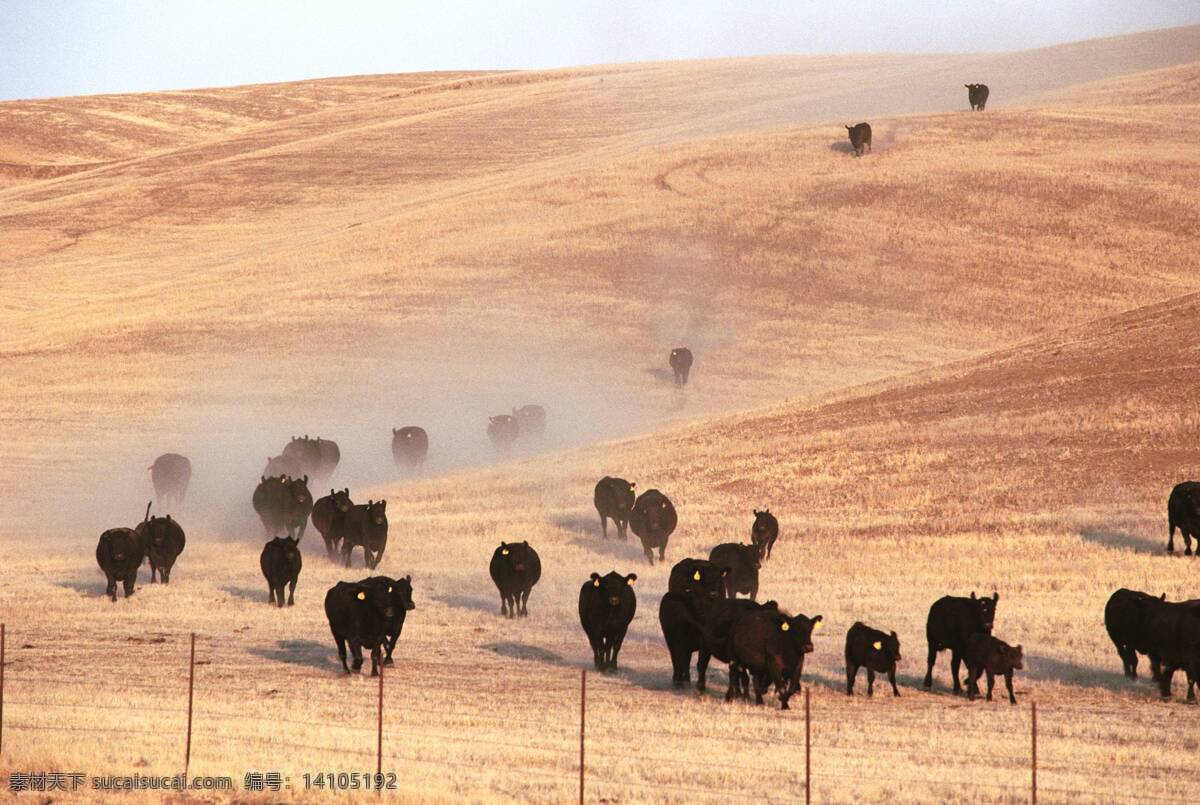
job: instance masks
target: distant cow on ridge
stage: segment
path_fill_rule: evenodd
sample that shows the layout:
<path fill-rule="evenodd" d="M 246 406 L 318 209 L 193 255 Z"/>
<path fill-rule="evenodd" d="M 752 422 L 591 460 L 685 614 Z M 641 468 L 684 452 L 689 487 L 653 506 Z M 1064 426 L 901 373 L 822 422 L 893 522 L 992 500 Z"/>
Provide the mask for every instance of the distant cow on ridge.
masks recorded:
<path fill-rule="evenodd" d="M 513 415 L 504 414 L 495 416 L 489 416 L 489 423 L 487 429 L 487 434 L 493 445 L 498 450 L 508 450 L 520 435 L 520 426 L 517 419 Z"/>
<path fill-rule="evenodd" d="M 779 536 L 779 523 L 775 516 L 768 509 L 763 511 L 754 510 L 755 519 L 751 529 L 751 539 L 753 544 L 758 547 L 760 559 L 765 560 L 770 558 L 773 546 Z"/>
<path fill-rule="evenodd" d="M 672 350 L 669 357 L 669 363 L 673 371 L 675 385 L 681 387 L 687 385 L 689 374 L 694 361 L 692 352 L 686 347 L 679 347 Z"/>
<path fill-rule="evenodd" d="M 601 519 L 603 536 L 606 540 L 608 536 L 607 529 L 608 519 L 612 519 L 616 525 L 618 537 L 624 541 L 627 537 L 626 531 L 631 512 L 635 502 L 634 484 L 622 478 L 605 476 L 597 484 L 594 491 L 594 505 Z"/>
<path fill-rule="evenodd" d="M 865 151 L 871 151 L 871 145 L 872 133 L 870 125 L 864 122 L 851 126 L 845 126 L 852 146 L 856 156 L 861 157 Z"/>
<path fill-rule="evenodd" d="M 518 421 L 520 434 L 524 436 L 539 436 L 545 433 L 547 415 L 544 406 L 533 404 L 529 404 L 512 410 L 512 416 Z"/>
<path fill-rule="evenodd" d="M 161 509 L 165 505 L 182 505 L 192 473 L 191 461 L 184 456 L 174 453 L 166 453 L 158 457 L 149 468 L 157 502 Z"/>
<path fill-rule="evenodd" d="M 414 469 L 421 466 L 427 457 L 429 444 L 428 435 L 423 428 L 415 426 L 408 426 L 398 429 L 393 429 L 392 451 L 395 463 L 397 467 L 403 466 L 409 469 Z"/>
<path fill-rule="evenodd" d="M 1171 491 L 1168 502 L 1169 534 L 1168 553 L 1174 553 L 1174 536 L 1176 528 L 1180 530 L 1185 546 L 1185 555 L 1192 555 L 1191 541 L 1197 539 L 1197 555 L 1200 555 L 1200 482 L 1187 481 L 1176 485 Z"/>
<path fill-rule="evenodd" d="M 969 103 L 973 111 L 984 111 L 989 94 L 989 88 L 984 84 L 975 83 L 964 85 L 968 90 Z"/>

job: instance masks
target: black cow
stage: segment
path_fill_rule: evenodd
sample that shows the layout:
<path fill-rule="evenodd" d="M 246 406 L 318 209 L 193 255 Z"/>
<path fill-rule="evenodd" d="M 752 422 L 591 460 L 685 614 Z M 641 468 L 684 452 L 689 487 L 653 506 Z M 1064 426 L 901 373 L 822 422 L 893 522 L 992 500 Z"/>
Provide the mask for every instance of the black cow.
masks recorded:
<path fill-rule="evenodd" d="M 1162 665 L 1158 679 L 1162 699 L 1170 699 L 1173 678 L 1176 671 L 1181 669 L 1185 671 L 1187 682 L 1187 702 L 1195 701 L 1194 685 L 1200 680 L 1200 606 L 1195 601 L 1183 602 L 1161 602 L 1151 607 L 1147 623 L 1147 642 L 1152 658 L 1157 657 Z"/>
<path fill-rule="evenodd" d="M 149 517 L 147 512 L 148 518 L 134 527 L 151 566 L 151 583 L 155 582 L 157 573 L 163 584 L 168 584 L 171 571 L 176 560 L 183 551 L 186 543 L 185 533 L 181 526 L 168 515 L 164 517 Z"/>
<path fill-rule="evenodd" d="M 603 535 L 607 540 L 607 520 L 612 519 L 616 525 L 619 538 L 623 540 L 627 539 L 626 531 L 630 515 L 635 502 L 634 484 L 622 478 L 605 476 L 597 484 L 594 491 L 594 505 L 601 519 Z"/>
<path fill-rule="evenodd" d="M 290 493 L 288 476 L 274 476 L 270 477 L 262 477 L 253 494 L 252 500 L 253 506 L 262 523 L 264 531 L 268 536 L 272 536 L 283 530 Z"/>
<path fill-rule="evenodd" d="M 140 538 L 132 528 L 113 528 L 101 533 L 96 550 L 96 558 L 99 566 L 106 576 L 107 580 L 106 594 L 115 602 L 118 581 L 122 582 L 126 599 L 133 594 L 139 569 L 143 561 L 144 551 Z"/>
<path fill-rule="evenodd" d="M 406 426 L 399 429 L 393 429 L 392 450 L 395 463 L 397 467 L 404 466 L 410 469 L 415 469 L 421 466 L 427 457 L 429 444 L 428 435 L 423 428 L 415 426 Z"/>
<path fill-rule="evenodd" d="M 692 352 L 687 347 L 679 347 L 672 350 L 669 356 L 669 364 L 673 370 L 675 385 L 681 387 L 687 385 L 689 374 L 694 361 Z"/>
<path fill-rule="evenodd" d="M 369 649 L 372 663 L 371 675 L 376 676 L 380 670 L 381 646 L 386 638 L 390 620 L 395 617 L 395 610 L 386 587 L 381 585 L 345 582 L 341 581 L 328 590 L 325 600 L 325 610 L 332 635 L 337 645 L 339 656 L 346 673 L 351 673 L 352 669 L 347 664 L 347 643 L 353 656 L 353 671 L 359 672 L 363 663 L 362 653 L 363 647 Z"/>
<path fill-rule="evenodd" d="M 545 432 L 547 415 L 544 407 L 536 404 L 529 404 L 518 408 L 512 408 L 512 416 L 517 420 L 519 433 L 525 436 L 540 436 Z"/>
<path fill-rule="evenodd" d="M 741 618 L 760 609 L 778 610 L 777 602 L 771 601 L 761 604 L 745 599 L 715 599 L 708 608 L 703 629 L 703 642 L 697 657 L 697 692 L 706 691 L 707 670 L 711 657 L 728 664 L 733 662 L 731 639 L 734 627 Z M 736 674 L 730 673 L 726 698 L 727 702 L 735 697 L 749 698 L 749 676 L 744 670 Z"/>
<path fill-rule="evenodd" d="M 845 126 L 853 149 L 856 156 L 861 157 L 865 151 L 871 151 L 871 143 L 872 133 L 870 124 L 863 122 L 852 126 Z"/>
<path fill-rule="evenodd" d="M 157 503 L 161 508 L 164 504 L 177 506 L 183 503 L 192 473 L 191 461 L 181 454 L 167 453 L 157 457 L 149 468 Z"/>
<path fill-rule="evenodd" d="M 968 699 L 973 700 L 979 695 L 978 678 L 985 672 L 987 676 L 987 701 L 992 701 L 995 675 L 1003 675 L 1011 704 L 1016 704 L 1012 681 L 1013 671 L 1023 669 L 1023 650 L 1021 645 L 1011 646 L 988 633 L 977 632 L 968 639 L 965 657 L 968 677 Z"/>
<path fill-rule="evenodd" d="M 774 545 L 779 536 L 779 524 L 777 519 L 768 509 L 763 511 L 754 510 L 755 519 L 751 529 L 751 539 L 753 544 L 758 547 L 761 560 L 769 559 Z"/>
<path fill-rule="evenodd" d="M 1180 529 L 1185 545 L 1185 555 L 1192 555 L 1191 541 L 1197 539 L 1197 555 L 1200 555 L 1200 482 L 1182 482 L 1173 488 L 1168 501 L 1169 532 L 1168 553 L 1174 553 L 1174 537 L 1176 528 Z"/>
<path fill-rule="evenodd" d="M 338 550 L 345 528 L 344 523 L 345 515 L 354 505 L 349 495 L 349 489 L 339 490 L 330 489 L 330 494 L 315 501 L 312 508 L 311 517 L 314 528 L 320 533 L 327 549 L 327 554 L 331 559 Z"/>
<path fill-rule="evenodd" d="M 491 577 L 498 589 L 501 599 L 501 614 L 511 618 L 518 616 L 528 616 L 527 603 L 532 588 L 539 581 L 541 573 L 541 562 L 536 550 L 524 541 L 520 543 L 510 543 L 502 542 L 494 552 L 489 567 Z"/>
<path fill-rule="evenodd" d="M 868 697 L 873 696 L 873 686 L 876 673 L 886 673 L 895 697 L 900 695 L 896 683 L 896 667 L 901 658 L 899 641 L 896 632 L 886 633 L 867 626 L 861 622 L 857 622 L 847 631 L 845 652 L 847 683 L 847 695 L 852 695 L 858 671 L 862 667 L 866 667 L 868 684 L 867 693 Z"/>
<path fill-rule="evenodd" d="M 631 511 L 629 522 L 630 528 L 641 540 L 647 559 L 652 566 L 654 562 L 653 549 L 658 548 L 660 561 L 665 559 L 665 550 L 669 537 L 677 526 L 677 513 L 671 501 L 656 489 L 650 489 L 638 496 Z"/>
<path fill-rule="evenodd" d="M 314 504 L 312 496 L 307 487 L 308 475 L 298 478 L 290 478 L 286 480 L 287 494 L 283 511 L 283 525 L 289 536 L 293 538 L 298 542 L 303 536 Z"/>
<path fill-rule="evenodd" d="M 708 641 L 704 626 L 710 610 L 723 595 L 724 577 L 728 572 L 728 568 L 719 568 L 710 561 L 688 557 L 673 565 L 669 578 L 668 593 L 660 600 L 659 619 L 672 662 L 674 687 L 681 688 L 689 682 L 692 655 L 703 651 Z M 699 680 L 701 670 L 699 662 L 697 666 Z"/>
<path fill-rule="evenodd" d="M 304 464 L 295 456 L 280 455 L 275 457 L 269 457 L 261 476 L 265 478 L 278 477 L 298 477 L 304 474 L 305 470 Z"/>
<path fill-rule="evenodd" d="M 277 537 L 267 541 L 260 555 L 260 569 L 268 584 L 269 590 L 268 602 L 279 607 L 284 607 L 284 587 L 289 587 L 286 604 L 290 606 L 294 604 L 294 592 L 302 566 L 302 556 L 297 541 L 287 537 Z"/>
<path fill-rule="evenodd" d="M 989 88 L 984 84 L 975 83 L 963 85 L 968 89 L 968 95 L 970 106 L 973 111 L 984 111 L 989 94 Z"/>
<path fill-rule="evenodd" d="M 760 562 L 758 547 L 750 544 L 724 543 L 713 548 L 708 559 L 717 567 L 728 568 L 728 573 L 724 574 L 724 596 L 733 599 L 739 593 L 748 594 L 751 600 L 756 600 L 758 591 Z"/>
<path fill-rule="evenodd" d="M 342 526 L 336 535 L 341 537 L 341 548 L 345 566 L 351 567 L 353 548 L 363 547 L 365 568 L 373 569 L 379 565 L 387 543 L 388 531 L 388 521 L 386 515 L 386 500 L 369 500 L 367 504 L 357 504 L 350 507 L 342 517 Z"/>
<path fill-rule="evenodd" d="M 493 416 L 489 416 L 489 423 L 487 429 L 487 433 L 494 447 L 498 450 L 506 450 L 510 448 L 520 435 L 520 426 L 515 417 L 507 414 Z"/>
<path fill-rule="evenodd" d="M 729 572 L 729 567 L 720 567 L 707 560 L 689 558 L 678 561 L 670 571 L 668 588 L 669 592 L 682 593 L 697 593 L 706 599 L 712 600 L 722 597 L 724 592 L 724 578 Z"/>
<path fill-rule="evenodd" d="M 636 612 L 637 601 L 633 586 L 637 578 L 636 574 L 621 575 L 613 571 L 602 577 L 597 573 L 592 573 L 589 580 L 582 585 L 579 597 L 579 613 L 581 625 L 587 636 L 593 651 L 594 666 L 602 671 L 617 669 L 619 652 L 629 626 Z"/>
<path fill-rule="evenodd" d="M 968 639 L 976 632 L 991 634 L 999 594 L 995 592 L 992 598 L 978 598 L 973 591 L 969 598 L 946 596 L 934 602 L 929 611 L 926 629 L 928 644 L 928 669 L 923 686 L 928 689 L 932 687 L 932 674 L 938 651 L 947 649 L 951 650 L 951 666 L 955 694 L 961 694 L 962 690 L 959 677 L 960 665 L 965 655 Z"/>
<path fill-rule="evenodd" d="M 754 681 L 756 704 L 763 704 L 763 695 L 773 683 L 781 700 L 781 709 L 789 709 L 788 700 L 799 688 L 805 655 L 813 651 L 812 634 L 822 626 L 823 616 L 819 615 L 809 618 L 802 614 L 790 616 L 781 611 L 762 608 L 739 619 L 733 629 L 731 639 L 732 660 L 730 670 L 731 680 L 744 669 Z"/>
<path fill-rule="evenodd" d="M 293 436 L 282 452 L 282 456 L 295 459 L 300 463 L 301 470 L 292 474 L 303 474 L 310 475 L 316 480 L 322 481 L 330 477 L 340 461 L 340 449 L 335 441 L 321 438 L 311 438 L 307 435 L 300 438 Z"/>
<path fill-rule="evenodd" d="M 1137 679 L 1138 652 L 1150 657 L 1153 678 L 1157 680 L 1160 675 L 1159 659 L 1152 653 L 1152 648 L 1148 641 L 1149 633 L 1149 620 L 1154 609 L 1166 599 L 1165 593 L 1158 598 L 1143 592 L 1122 588 L 1113 593 L 1106 605 L 1104 616 L 1106 629 L 1121 658 L 1125 675 L 1132 679 Z"/>
<path fill-rule="evenodd" d="M 390 599 L 393 614 L 387 620 L 383 644 L 386 654 L 382 664 L 393 665 L 393 651 L 401 635 L 408 611 L 415 610 L 412 594 L 411 575 L 396 580 L 382 575 L 365 579 L 359 583 L 384 588 Z"/>

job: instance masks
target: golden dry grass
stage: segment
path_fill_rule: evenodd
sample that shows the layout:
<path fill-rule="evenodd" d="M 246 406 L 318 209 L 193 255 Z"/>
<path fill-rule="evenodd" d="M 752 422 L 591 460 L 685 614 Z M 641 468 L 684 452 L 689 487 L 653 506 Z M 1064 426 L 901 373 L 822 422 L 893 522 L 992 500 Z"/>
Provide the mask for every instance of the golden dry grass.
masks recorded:
<path fill-rule="evenodd" d="M 575 610 L 578 587 L 592 570 L 638 571 L 639 608 L 616 678 L 590 680 L 589 794 L 611 801 L 803 797 L 802 718 L 673 692 L 655 613 L 670 564 L 645 568 L 633 543 L 600 542 L 590 499 L 596 477 L 616 472 L 669 493 L 682 515 L 670 560 L 746 535 L 751 507 L 770 505 L 784 524 L 778 555 L 763 571 L 763 595 L 830 622 L 806 671 L 814 708 L 814 792 L 823 800 L 1018 800 L 1027 796 L 1028 701 L 1040 704 L 1043 800 L 1189 799 L 1195 712 L 1124 680 L 1102 625 L 1103 601 L 1119 585 L 1196 598 L 1194 565 L 1162 557 L 1165 492 L 1195 470 L 1199 182 L 1196 65 L 1176 66 L 1200 34 L 1195 28 L 1002 56 L 739 60 L 473 77 L 387 77 L 243 90 L 219 127 L 185 105 L 171 106 L 171 138 L 142 143 L 132 123 L 111 155 L 88 143 L 86 117 L 66 141 L 41 144 L 41 162 L 121 157 L 121 163 L 0 189 L 7 298 L 0 311 L 5 559 L 0 608 L 10 631 L 4 767 L 172 773 L 180 767 L 186 633 L 199 634 L 194 774 L 284 771 L 372 769 L 374 684 L 340 676 L 320 605 L 324 589 L 348 574 L 325 560 L 310 537 L 295 609 L 267 609 L 248 494 L 262 463 L 292 432 L 318 432 L 340 439 L 346 456 L 335 480 L 389 501 L 393 540 L 380 571 L 414 576 L 417 603 L 388 684 L 385 745 L 408 800 L 566 799 L 575 795 L 578 671 L 590 662 Z M 172 582 L 109 606 L 92 555 L 99 531 L 133 520 L 148 492 L 145 464 L 168 448 L 198 460 L 193 502 L 179 513 L 190 539 Z M 1000 590 L 997 635 L 1026 646 L 1016 708 L 950 698 L 943 655 L 934 695 L 921 693 L 924 612 L 938 595 Z M 902 699 L 842 695 L 841 635 L 855 619 L 898 630 L 905 653 Z M 529 539 L 547 568 L 523 624 L 500 621 L 485 563 L 499 539 Z M 487 469 L 482 416 L 539 398 L 552 410 L 548 446 Z M 388 427 L 432 421 L 434 477 L 398 483 L 387 464 Z M 160 114 L 151 96 L 45 102 L 52 114 Z M 666 350 L 686 340 L 699 355 L 692 386 L 678 394 L 661 377 Z M 859 161 L 846 155 L 838 117 L 852 114 L 875 125 L 875 153 Z M 991 69 L 995 110 L 968 115 L 959 86 Z M 12 135 L 15 105 L 0 105 L 0 161 L 10 161 Z"/>

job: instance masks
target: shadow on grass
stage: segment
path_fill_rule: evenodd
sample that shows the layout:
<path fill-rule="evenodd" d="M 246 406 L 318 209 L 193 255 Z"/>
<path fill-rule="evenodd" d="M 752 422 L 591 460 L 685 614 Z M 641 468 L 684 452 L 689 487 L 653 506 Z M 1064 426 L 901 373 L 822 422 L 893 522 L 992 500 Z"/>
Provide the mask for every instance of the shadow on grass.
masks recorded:
<path fill-rule="evenodd" d="M 457 609 L 465 609 L 499 615 L 499 594 L 494 598 L 487 598 L 458 594 L 439 594 L 431 597 L 435 601 Z"/>
<path fill-rule="evenodd" d="M 76 580 L 55 582 L 56 586 L 74 591 L 83 595 L 106 596 L 107 582 L 103 577 L 96 580 Z M 123 597 L 123 585 L 118 580 L 118 598 Z M 139 573 L 139 582 L 134 590 L 140 590 L 142 580 Z M 148 583 L 148 576 L 146 582 Z"/>
<path fill-rule="evenodd" d="M 644 371 L 657 380 L 663 383 L 674 384 L 674 373 L 672 370 L 655 367 L 647 367 Z"/>
<path fill-rule="evenodd" d="M 642 573 L 644 569 L 648 567 L 640 541 L 635 537 L 631 537 L 625 541 L 614 538 L 605 540 L 598 535 L 594 537 L 572 539 L 569 544 L 594 554 L 620 561 L 629 567 L 622 572 L 631 572 Z"/>
<path fill-rule="evenodd" d="M 303 667 L 329 671 L 334 670 L 342 671 L 336 655 L 336 649 L 331 638 L 330 642 L 324 643 L 308 640 L 280 640 L 274 646 L 260 647 L 250 647 L 248 650 L 250 654 L 272 661 Z"/>
<path fill-rule="evenodd" d="M 1128 550 L 1136 553 L 1153 555 L 1158 554 L 1165 554 L 1165 546 L 1160 546 L 1153 542 L 1123 531 L 1099 528 L 1086 528 L 1079 531 L 1079 535 L 1083 540 L 1107 547 L 1119 550 Z"/>

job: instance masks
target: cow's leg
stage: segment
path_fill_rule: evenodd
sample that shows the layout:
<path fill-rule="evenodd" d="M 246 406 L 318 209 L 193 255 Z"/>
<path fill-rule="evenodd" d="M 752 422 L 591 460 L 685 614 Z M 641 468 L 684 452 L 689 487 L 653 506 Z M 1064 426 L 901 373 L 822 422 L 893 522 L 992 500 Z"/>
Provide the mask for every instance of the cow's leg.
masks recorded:
<path fill-rule="evenodd" d="M 764 705 L 763 697 L 769 684 L 769 679 L 765 673 L 755 673 L 753 679 L 754 683 L 755 701 L 755 705 Z"/>
<path fill-rule="evenodd" d="M 150 583 L 153 584 L 156 582 L 156 567 L 154 563 L 153 559 L 150 560 L 151 572 L 151 579 Z"/>
<path fill-rule="evenodd" d="M 275 602 L 275 587 L 272 582 L 268 581 L 268 601 L 269 605 L 273 605 Z"/>
<path fill-rule="evenodd" d="M 900 695 L 896 683 L 896 674 L 894 666 L 888 672 L 888 679 L 892 687 L 894 697 L 898 697 Z"/>
<path fill-rule="evenodd" d="M 858 668 L 856 664 L 848 661 L 846 667 L 847 684 L 846 689 L 847 695 L 853 695 L 853 691 L 856 679 Z"/>
<path fill-rule="evenodd" d="M 1162 666 L 1160 674 L 1158 679 L 1161 697 L 1165 701 L 1170 699 L 1171 695 L 1171 684 L 1176 668 L 1172 663 L 1167 663 Z"/>
<path fill-rule="evenodd" d="M 623 644 L 623 641 L 626 635 L 626 630 L 622 628 L 617 631 L 611 639 L 610 644 L 611 657 L 610 658 L 610 666 L 614 671 L 617 669 L 619 653 Z"/>
<path fill-rule="evenodd" d="M 659 560 L 661 561 L 665 560 L 665 543 L 659 547 Z"/>
<path fill-rule="evenodd" d="M 627 541 L 628 519 L 614 519 L 617 525 L 618 537 L 623 541 Z"/>
<path fill-rule="evenodd" d="M 644 545 L 644 552 L 648 562 L 651 566 L 654 564 L 653 548 Z"/>
<path fill-rule="evenodd" d="M 987 693 L 986 700 L 990 702 L 991 701 L 994 688 L 995 674 L 991 668 L 986 668 L 987 688 Z"/>
<path fill-rule="evenodd" d="M 1013 689 L 1013 672 L 1011 668 L 1004 673 L 1006 687 L 1009 695 L 1010 704 L 1016 704 L 1015 695 Z"/>
<path fill-rule="evenodd" d="M 668 648 L 671 658 L 673 671 L 672 678 L 672 687 L 678 689 L 684 687 L 690 679 L 690 664 L 692 652 L 683 647 L 669 644 Z"/>
<path fill-rule="evenodd" d="M 606 541 L 608 539 L 607 522 L 607 517 L 601 513 L 600 518 L 602 526 L 602 531 L 603 537 Z"/>
<path fill-rule="evenodd" d="M 1174 538 L 1176 527 L 1174 521 L 1169 519 L 1169 539 L 1167 549 L 1168 554 L 1174 554 Z"/>
<path fill-rule="evenodd" d="M 875 679 L 875 671 L 868 666 L 867 671 L 868 688 L 867 691 L 867 697 L 873 697 L 873 687 Z"/>
<path fill-rule="evenodd" d="M 1151 667 L 1152 678 L 1157 682 L 1161 675 L 1161 662 L 1159 657 L 1155 654 L 1148 655 L 1150 661 Z"/>
<path fill-rule="evenodd" d="M 756 601 L 757 597 L 758 587 L 758 583 L 756 579 L 754 583 L 753 582 L 749 595 L 751 601 Z"/>
<path fill-rule="evenodd" d="M 170 574 L 173 566 L 169 564 L 161 568 L 160 572 L 161 580 L 163 584 L 169 584 Z"/>
<path fill-rule="evenodd" d="M 350 640 L 350 648 L 353 658 L 352 668 L 354 672 L 359 672 L 363 664 L 362 647 L 360 643 L 356 640 Z"/>
<path fill-rule="evenodd" d="M 699 650 L 697 660 L 697 677 L 696 688 L 697 692 L 703 693 L 706 689 L 706 681 L 707 671 L 711 656 L 709 652 L 702 648 Z"/>
<path fill-rule="evenodd" d="M 110 573 L 106 573 L 107 579 L 106 593 L 114 603 L 117 599 L 117 581 L 115 576 Z"/>
<path fill-rule="evenodd" d="M 1185 544 L 1185 556 L 1192 556 L 1192 551 L 1191 544 L 1193 536 L 1196 536 L 1198 544 L 1198 548 L 1197 553 L 1200 554 L 1200 535 L 1194 535 L 1192 534 L 1190 530 L 1185 530 L 1181 528 Z"/>
<path fill-rule="evenodd" d="M 289 580 L 289 593 L 287 603 L 289 607 L 294 605 L 294 593 L 298 579 L 294 576 Z M 282 589 L 281 591 L 281 598 L 282 596 Z"/>
<path fill-rule="evenodd" d="M 123 580 L 124 594 L 126 598 L 130 597 L 134 592 L 136 577 L 136 569 L 134 573 L 128 576 Z"/>
<path fill-rule="evenodd" d="M 386 651 L 386 656 L 383 661 L 383 665 L 393 665 L 394 663 L 392 655 L 399 636 L 399 629 L 393 633 L 386 636 L 383 644 Z"/>
<path fill-rule="evenodd" d="M 977 686 L 974 675 L 974 670 L 971 666 L 967 666 L 967 696 L 968 700 L 972 701 L 976 698 L 977 692 Z"/>
<path fill-rule="evenodd" d="M 527 587 L 521 591 L 520 598 L 520 613 L 523 618 L 528 616 L 527 602 L 532 588 Z"/>
<path fill-rule="evenodd" d="M 955 694 L 962 694 L 962 689 L 959 679 L 959 672 L 962 662 L 962 658 L 957 649 L 951 648 L 951 667 L 954 685 L 953 688 Z"/>
<path fill-rule="evenodd" d="M 923 686 L 927 689 L 932 688 L 932 675 L 937 655 L 937 649 L 930 643 L 928 650 L 928 655 L 927 660 L 928 666 L 927 673 L 923 682 Z"/>
<path fill-rule="evenodd" d="M 345 671 L 348 675 L 350 673 L 350 669 L 347 663 L 347 651 L 346 642 L 342 637 L 335 635 L 335 639 L 337 643 L 339 657 Z"/>
<path fill-rule="evenodd" d="M 285 604 L 284 593 L 285 582 L 281 582 L 276 589 L 276 600 L 278 608 L 282 608 Z"/>
<path fill-rule="evenodd" d="M 371 666 L 371 676 L 378 676 L 381 663 L 380 648 L 379 644 L 377 642 L 372 648 L 370 655 L 372 665 Z"/>

